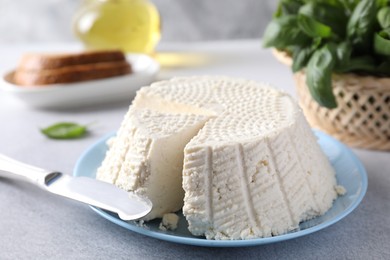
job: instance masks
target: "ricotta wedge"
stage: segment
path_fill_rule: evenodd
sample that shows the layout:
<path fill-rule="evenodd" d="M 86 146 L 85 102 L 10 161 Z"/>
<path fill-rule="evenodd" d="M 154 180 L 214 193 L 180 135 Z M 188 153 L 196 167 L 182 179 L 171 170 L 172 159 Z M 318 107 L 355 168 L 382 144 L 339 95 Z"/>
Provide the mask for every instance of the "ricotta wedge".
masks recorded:
<path fill-rule="evenodd" d="M 149 198 L 153 204 L 153 209 L 143 220 L 148 220 L 161 217 L 166 213 L 178 211 L 182 208 L 183 204 L 184 191 L 182 187 L 183 151 L 185 146 L 190 140 L 203 126 L 208 117 L 198 115 L 174 114 L 163 114 L 147 110 L 136 110 L 129 111 L 116 137 L 111 142 L 111 147 L 108 152 L 106 157 L 97 173 L 97 178 L 110 183 L 114 183 L 119 187 L 127 191 L 133 191 Z"/>

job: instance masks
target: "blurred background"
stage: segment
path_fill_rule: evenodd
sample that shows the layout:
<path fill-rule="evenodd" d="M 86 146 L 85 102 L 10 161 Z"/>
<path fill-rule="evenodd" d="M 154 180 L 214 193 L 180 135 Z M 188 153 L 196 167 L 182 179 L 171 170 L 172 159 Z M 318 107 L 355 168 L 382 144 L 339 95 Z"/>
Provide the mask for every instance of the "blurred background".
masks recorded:
<path fill-rule="evenodd" d="M 162 21 L 162 42 L 204 41 L 214 40 L 260 38 L 276 7 L 276 1 L 272 0 L 195 0 L 151 0 L 159 10 Z M 71 28 L 72 17 L 83 0 L 41 0 L 37 1 L 25 0 L 0 0 L 0 43 L 4 44 L 32 42 L 69 42 L 76 41 Z"/>

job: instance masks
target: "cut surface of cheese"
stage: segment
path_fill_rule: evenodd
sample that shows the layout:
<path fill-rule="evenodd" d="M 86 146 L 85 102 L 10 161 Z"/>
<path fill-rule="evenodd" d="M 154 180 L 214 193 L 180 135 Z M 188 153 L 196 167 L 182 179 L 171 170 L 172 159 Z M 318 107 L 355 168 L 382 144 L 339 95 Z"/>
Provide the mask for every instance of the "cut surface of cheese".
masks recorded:
<path fill-rule="evenodd" d="M 300 222 L 323 214 L 331 207 L 333 200 L 337 197 L 335 173 L 316 141 L 315 137 L 297 105 L 289 95 L 261 83 L 240 79 L 216 76 L 197 76 L 180 78 L 159 82 L 139 90 L 97 174 L 99 179 L 113 183 L 124 189 L 146 195 L 152 200 L 154 209 L 145 219 L 149 220 L 183 208 L 191 233 L 199 236 L 203 235 L 208 239 L 248 239 L 282 234 L 298 228 Z"/>
<path fill-rule="evenodd" d="M 111 141 L 110 148 L 106 157 L 97 173 L 97 178 L 107 182 L 112 183 L 125 190 L 135 192 L 148 197 L 153 202 L 153 209 L 147 216 L 145 220 L 153 219 L 157 217 L 162 217 L 165 213 L 179 211 L 183 204 L 184 192 L 182 186 L 183 151 L 185 146 L 190 140 L 203 126 L 208 117 L 198 115 L 174 114 L 163 114 L 144 109 L 146 110 L 131 110 L 127 115 L 116 137 Z"/>

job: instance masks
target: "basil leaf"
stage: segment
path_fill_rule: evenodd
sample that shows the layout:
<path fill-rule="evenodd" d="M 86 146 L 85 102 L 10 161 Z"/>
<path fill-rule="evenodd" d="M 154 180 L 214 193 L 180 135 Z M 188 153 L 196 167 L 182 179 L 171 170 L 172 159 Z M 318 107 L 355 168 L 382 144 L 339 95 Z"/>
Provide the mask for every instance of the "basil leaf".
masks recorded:
<path fill-rule="evenodd" d="M 47 136 L 48 137 L 54 139 L 70 139 L 79 138 L 83 136 L 87 133 L 87 129 L 86 126 L 79 125 L 75 123 L 67 122 L 60 122 L 62 123 L 57 123 L 50 126 L 41 130 L 41 132 Z"/>
<path fill-rule="evenodd" d="M 376 67 L 375 63 L 375 59 L 371 56 L 364 56 L 352 57 L 352 51 L 350 43 L 346 42 L 342 42 L 344 43 L 339 44 L 336 49 L 337 59 L 334 69 L 334 71 L 339 73 L 354 72 L 374 72 Z"/>
<path fill-rule="evenodd" d="M 321 43 L 321 38 L 315 38 L 311 46 L 303 48 L 296 47 L 293 51 L 293 59 L 292 70 L 294 73 L 299 71 L 306 67 L 307 64 L 310 59 L 311 56 Z"/>
<path fill-rule="evenodd" d="M 372 42 L 372 37 L 375 25 L 376 19 L 376 6 L 375 1 L 371 0 L 361 0 L 354 10 L 348 22 L 347 27 L 347 34 L 348 38 L 355 46 L 357 50 L 366 51 L 371 48 Z"/>
<path fill-rule="evenodd" d="M 376 3 L 379 8 L 381 8 L 387 6 L 389 2 L 388 0 L 376 0 Z"/>
<path fill-rule="evenodd" d="M 333 68 L 335 64 L 336 53 L 335 48 L 333 45 L 328 44 L 323 47 L 315 52 L 311 58 L 306 69 L 306 82 L 309 88 L 309 90 L 313 98 L 322 106 L 329 108 L 333 108 L 337 107 L 336 99 L 333 93 L 332 86 L 332 74 Z"/>
<path fill-rule="evenodd" d="M 352 13 L 356 6 L 359 2 L 359 0 L 339 0 L 339 2 L 343 5 L 345 10 L 347 11 L 347 14 L 348 16 Z"/>
<path fill-rule="evenodd" d="M 390 7 L 388 6 L 387 6 L 380 9 L 377 14 L 377 18 L 380 25 L 383 29 L 386 28 L 390 27 Z"/>
<path fill-rule="evenodd" d="M 360 57 L 352 58 L 350 61 L 348 66 L 347 67 L 348 71 L 355 71 L 360 72 L 358 71 L 365 72 L 369 72 L 374 73 L 376 69 L 376 64 L 375 59 L 371 56 L 362 56 Z"/>
<path fill-rule="evenodd" d="M 311 48 L 306 48 L 302 49 L 299 49 L 294 52 L 293 57 L 292 71 L 295 73 L 301 70 L 305 67 L 307 63 L 310 58 L 310 56 L 312 53 L 313 52 Z"/>
<path fill-rule="evenodd" d="M 380 31 L 380 32 L 375 34 L 374 39 L 374 52 L 380 55 L 390 56 L 390 28 Z"/>
<path fill-rule="evenodd" d="M 273 14 L 273 18 L 277 18 L 283 15 L 282 10 L 282 3 L 279 3 L 276 10 Z"/>
<path fill-rule="evenodd" d="M 335 66 L 335 70 L 338 71 L 342 70 L 343 69 L 348 65 L 352 54 L 352 50 L 351 45 L 349 42 L 343 42 L 338 45 L 336 49 L 337 59 L 336 65 Z"/>
<path fill-rule="evenodd" d="M 297 17 L 292 15 L 284 16 L 275 19 L 270 22 L 265 31 L 263 38 L 263 47 L 274 47 L 278 49 L 285 49 L 292 45 L 305 45 L 310 42 L 310 38 L 303 33 L 299 28 L 297 24 Z"/>
<path fill-rule="evenodd" d="M 389 76 L 390 74 L 390 61 L 387 60 L 387 61 L 382 62 L 376 69 L 376 73 L 377 73 L 382 76 Z"/>
<path fill-rule="evenodd" d="M 304 5 L 300 8 L 299 13 L 307 16 L 325 25 L 329 26 L 332 30 L 332 32 L 336 34 L 339 38 L 343 38 L 346 34 L 346 30 L 344 25 L 347 23 L 348 19 L 345 11 L 340 5 L 332 4 L 328 1 L 319 2 L 317 1 L 311 1 Z"/>
<path fill-rule="evenodd" d="M 314 38 L 318 37 L 323 38 L 329 38 L 332 34 L 332 29 L 328 26 L 322 23 L 321 23 L 310 17 L 299 13 L 298 18 L 298 25 L 302 31 L 306 33 L 309 36 Z"/>
<path fill-rule="evenodd" d="M 278 11 L 276 12 L 278 16 L 275 17 L 279 17 L 283 15 L 288 15 L 297 14 L 297 13 L 299 9 L 303 4 L 303 1 L 301 0 L 281 0 L 278 7 Z"/>
<path fill-rule="evenodd" d="M 372 74 L 376 74 L 377 71 L 375 59 L 371 56 L 359 56 L 361 57 L 352 58 L 343 66 L 336 69 L 334 70 L 340 73 L 353 72 L 367 72 Z"/>

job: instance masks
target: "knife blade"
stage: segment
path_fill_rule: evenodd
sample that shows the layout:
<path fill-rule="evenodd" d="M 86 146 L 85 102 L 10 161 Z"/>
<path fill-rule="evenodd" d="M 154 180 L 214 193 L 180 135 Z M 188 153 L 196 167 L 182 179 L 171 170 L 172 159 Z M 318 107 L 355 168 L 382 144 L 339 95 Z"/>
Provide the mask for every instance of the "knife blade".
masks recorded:
<path fill-rule="evenodd" d="M 46 191 L 71 199 L 104 209 L 118 214 L 119 217 L 124 220 L 133 220 L 141 218 L 148 214 L 152 208 L 152 204 L 149 199 L 138 194 L 127 192 L 119 188 L 114 185 L 91 178 L 83 177 L 73 177 L 60 172 L 47 170 L 23 163 L 0 154 L 0 176 L 8 178 L 25 180 L 37 185 Z"/>

